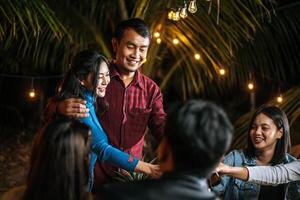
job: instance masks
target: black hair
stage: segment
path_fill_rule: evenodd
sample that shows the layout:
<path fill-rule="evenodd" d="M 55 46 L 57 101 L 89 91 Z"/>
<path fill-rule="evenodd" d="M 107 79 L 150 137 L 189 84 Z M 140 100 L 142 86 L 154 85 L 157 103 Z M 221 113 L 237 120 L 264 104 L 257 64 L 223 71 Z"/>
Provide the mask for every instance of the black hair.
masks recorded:
<path fill-rule="evenodd" d="M 207 176 L 211 172 L 229 147 L 231 142 L 233 129 L 232 125 L 224 111 L 219 107 L 213 103 L 200 100 L 191 100 L 183 104 L 178 104 L 172 106 L 167 119 L 165 136 L 171 147 L 173 154 L 175 171 L 189 171 L 187 172 L 195 171 L 200 176 Z"/>
<path fill-rule="evenodd" d="M 89 157 L 91 138 L 90 128 L 78 120 L 63 118 L 48 123 L 41 131 L 39 137 L 38 145 L 33 148 L 26 189 L 24 195 L 24 200 L 41 200 L 39 199 L 50 200 L 54 199 L 61 200 L 82 200 L 87 198 L 88 177 Z"/>
<path fill-rule="evenodd" d="M 109 66 L 107 59 L 102 55 L 95 51 L 89 50 L 85 50 L 76 54 L 71 63 L 71 66 L 65 77 L 63 82 L 59 93 L 57 97 L 58 100 L 65 99 L 72 97 L 77 97 L 84 98 L 84 93 L 86 89 L 85 87 L 81 85 L 80 81 L 85 80 L 91 72 L 94 76 L 92 81 L 93 87 L 92 95 L 96 97 L 96 86 L 98 82 L 97 76 L 96 76 L 99 72 L 101 63 L 104 62 Z"/>
<path fill-rule="evenodd" d="M 129 29 L 133 29 L 135 31 L 140 35 L 145 38 L 149 38 L 150 41 L 151 39 L 151 34 L 147 25 L 142 19 L 136 18 L 129 18 L 131 19 L 124 20 L 119 23 L 116 27 L 114 34 L 114 38 L 115 38 L 119 41 L 121 40 L 125 31 Z"/>

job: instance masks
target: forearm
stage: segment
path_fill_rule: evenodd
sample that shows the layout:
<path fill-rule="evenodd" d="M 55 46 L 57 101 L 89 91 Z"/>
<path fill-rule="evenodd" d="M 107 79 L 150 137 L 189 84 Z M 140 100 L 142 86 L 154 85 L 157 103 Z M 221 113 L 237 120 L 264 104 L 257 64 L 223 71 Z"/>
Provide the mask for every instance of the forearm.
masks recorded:
<path fill-rule="evenodd" d="M 248 167 L 249 173 L 249 181 L 252 182 L 260 184 L 271 185 L 286 183 L 288 182 L 300 180 L 300 162 L 298 161 L 294 161 L 294 162 L 283 165 L 271 166 L 266 166 Z"/>
<path fill-rule="evenodd" d="M 228 171 L 225 172 L 224 175 L 227 175 L 234 178 L 240 179 L 246 181 L 248 180 L 248 169 L 245 167 L 234 167 L 228 166 Z"/>

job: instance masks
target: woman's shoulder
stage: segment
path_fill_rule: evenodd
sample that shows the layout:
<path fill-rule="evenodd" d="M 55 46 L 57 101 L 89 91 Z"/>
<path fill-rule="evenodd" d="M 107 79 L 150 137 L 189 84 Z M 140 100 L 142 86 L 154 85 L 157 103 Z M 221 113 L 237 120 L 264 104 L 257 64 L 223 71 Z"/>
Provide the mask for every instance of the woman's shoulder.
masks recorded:
<path fill-rule="evenodd" d="M 239 166 L 244 165 L 242 164 L 246 162 L 246 158 L 243 150 L 233 150 L 231 151 L 226 155 L 224 160 L 225 164 L 227 164 L 233 166 Z"/>
<path fill-rule="evenodd" d="M 24 192 L 26 188 L 26 186 L 25 185 L 21 186 L 15 187 L 9 190 L 5 193 L 4 194 L 1 199 L 2 200 L 21 200 L 23 196 Z"/>

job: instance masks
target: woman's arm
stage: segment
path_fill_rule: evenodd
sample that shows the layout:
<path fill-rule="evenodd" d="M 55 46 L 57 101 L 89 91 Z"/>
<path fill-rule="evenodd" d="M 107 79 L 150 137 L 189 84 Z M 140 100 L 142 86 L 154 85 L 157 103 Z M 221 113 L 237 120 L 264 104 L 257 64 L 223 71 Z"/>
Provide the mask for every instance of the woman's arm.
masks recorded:
<path fill-rule="evenodd" d="M 249 174 L 249 179 L 248 181 L 260 184 L 266 184 L 270 185 L 279 184 L 285 183 L 293 181 L 299 181 L 300 179 L 300 161 L 298 160 L 290 163 L 278 165 L 276 166 L 268 166 L 250 167 L 248 168 Z"/>
<path fill-rule="evenodd" d="M 285 183 L 293 181 L 297 181 L 300 180 L 300 161 L 298 160 L 287 164 L 274 166 L 266 166 L 244 167 L 232 167 L 221 163 L 217 168 L 216 171 L 221 175 L 225 175 L 229 176 L 243 180 L 260 184 L 268 185 L 272 185 Z"/>
<path fill-rule="evenodd" d="M 92 142 L 91 146 L 93 151 L 101 162 L 106 163 L 112 164 L 128 171 L 134 171 L 143 173 L 155 178 L 160 174 L 159 166 L 143 162 L 120 150 L 110 145 L 107 138 L 106 134 L 99 123 L 96 115 L 94 112 L 93 108 L 90 108 L 90 116 L 86 118 L 81 118 L 80 120 L 92 128 Z"/>
<path fill-rule="evenodd" d="M 220 175 L 226 175 L 235 178 L 240 179 L 246 181 L 248 180 L 249 173 L 248 172 L 248 168 L 244 167 L 233 167 L 222 163 L 221 162 L 217 168 L 216 167 L 216 172 Z"/>

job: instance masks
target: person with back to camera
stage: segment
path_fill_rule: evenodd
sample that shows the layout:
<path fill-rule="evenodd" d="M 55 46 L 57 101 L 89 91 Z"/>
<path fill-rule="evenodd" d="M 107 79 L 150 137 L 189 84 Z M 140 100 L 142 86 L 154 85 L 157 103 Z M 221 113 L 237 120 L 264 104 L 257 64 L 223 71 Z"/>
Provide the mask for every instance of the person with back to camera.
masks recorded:
<path fill-rule="evenodd" d="M 41 129 L 39 140 L 39 146 L 33 148 L 31 158 L 28 177 L 26 183 L 26 185 L 14 188 L 10 190 L 2 196 L 2 200 L 86 200 L 91 200 L 92 196 L 87 192 L 88 182 L 88 174 L 89 158 L 91 134 L 90 129 L 88 126 L 77 120 L 65 119 L 59 119 L 51 122 Z"/>
<path fill-rule="evenodd" d="M 224 162 L 226 165 L 242 167 L 243 166 L 259 166 L 274 165 L 284 163 L 288 163 L 294 161 L 295 159 L 287 153 L 290 146 L 290 137 L 288 119 L 284 112 L 278 107 L 270 105 L 263 105 L 256 110 L 256 111 L 253 115 L 250 124 L 248 136 L 248 147 L 244 150 L 233 150 L 225 157 Z M 299 193 L 300 189 L 299 181 L 287 184 L 279 185 L 275 187 L 269 186 L 260 186 L 256 184 L 246 182 L 226 176 L 222 176 L 220 184 L 213 187 L 214 191 L 223 196 L 225 200 L 232 200 L 237 199 L 241 200 L 246 199 L 299 199 L 300 195 Z"/>
<path fill-rule="evenodd" d="M 109 144 L 107 136 L 98 120 L 95 111 L 94 104 L 97 96 L 104 97 L 108 83 L 110 82 L 110 78 L 107 60 L 100 54 L 95 51 L 88 50 L 84 50 L 75 55 L 71 63 L 71 67 L 65 77 L 59 93 L 56 98 L 60 100 L 66 99 L 72 97 L 81 98 L 86 101 L 86 105 L 89 110 L 89 117 L 80 118 L 81 121 L 91 127 L 92 131 L 92 148 L 90 168 L 90 189 L 92 189 L 94 166 L 96 162 L 97 158 L 104 163 L 108 163 L 129 171 L 134 171 L 144 173 L 157 178 L 160 174 L 159 165 L 154 165 L 140 161 L 136 158 L 115 148 Z"/>
<path fill-rule="evenodd" d="M 116 27 L 112 41 L 113 50 L 115 54 L 115 58 L 110 64 L 111 81 L 107 88 L 105 98 L 97 98 L 97 108 L 104 107 L 106 101 L 110 104 L 103 113 L 97 110 L 97 114 L 111 144 L 113 146 L 139 159 L 142 157 L 142 153 L 145 131 L 148 126 L 152 135 L 159 141 L 162 137 L 166 115 L 163 108 L 163 101 L 162 94 L 158 86 L 149 78 L 141 73 L 139 69 L 146 60 L 147 53 L 151 38 L 151 35 L 148 27 L 143 20 L 136 18 L 132 18 L 120 22 Z M 71 117 L 86 117 L 88 112 L 86 108 L 84 100 L 76 98 L 71 98 L 61 101 L 54 100 L 49 103 L 45 111 L 46 119 L 51 119 L 55 113 Z M 110 181 L 117 169 L 113 165 L 104 164 L 99 160 L 95 167 L 95 178 L 94 189 L 97 189 L 102 184 Z"/>
<path fill-rule="evenodd" d="M 221 159 L 229 147 L 231 142 L 233 128 L 225 112 L 219 107 L 212 103 L 199 100 L 191 100 L 183 104 L 174 105 L 168 115 L 164 137 L 159 146 L 158 153 L 158 159 L 163 174 L 160 179 L 147 180 L 123 184 L 109 184 L 102 187 L 101 191 L 97 194 L 95 199 L 124 200 L 136 200 L 140 199 L 149 200 L 155 200 L 159 199 L 168 200 L 209 200 L 218 199 L 214 193 L 209 191 L 207 179 Z"/>

